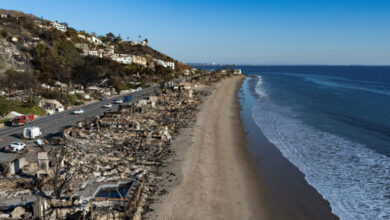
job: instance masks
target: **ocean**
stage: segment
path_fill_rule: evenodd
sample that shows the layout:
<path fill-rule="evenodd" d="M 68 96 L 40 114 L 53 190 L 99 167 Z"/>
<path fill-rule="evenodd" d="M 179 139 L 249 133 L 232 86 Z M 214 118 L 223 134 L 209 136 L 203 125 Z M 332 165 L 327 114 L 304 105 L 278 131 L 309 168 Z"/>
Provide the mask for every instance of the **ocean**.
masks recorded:
<path fill-rule="evenodd" d="M 257 82 L 249 84 L 252 77 L 247 77 L 243 84 L 252 86 L 242 86 L 255 94 L 256 102 L 251 104 L 251 113 L 252 119 L 268 140 L 278 148 L 284 157 L 297 167 L 305 176 L 306 181 L 318 191 L 330 204 L 333 213 L 343 219 L 390 219 L 390 67 L 356 66 L 241 66 L 243 73 L 253 75 Z"/>
<path fill-rule="evenodd" d="M 364 67 L 352 66 L 348 67 L 310 66 L 303 67 L 242 67 L 244 73 L 257 75 L 257 82 L 255 88 L 251 88 L 257 93 L 258 101 L 252 110 L 252 116 L 257 125 L 265 135 L 269 141 L 275 145 L 289 161 L 299 168 L 305 175 L 307 182 L 317 189 L 320 194 L 330 202 L 333 212 L 342 219 L 390 219 L 390 67 Z"/>

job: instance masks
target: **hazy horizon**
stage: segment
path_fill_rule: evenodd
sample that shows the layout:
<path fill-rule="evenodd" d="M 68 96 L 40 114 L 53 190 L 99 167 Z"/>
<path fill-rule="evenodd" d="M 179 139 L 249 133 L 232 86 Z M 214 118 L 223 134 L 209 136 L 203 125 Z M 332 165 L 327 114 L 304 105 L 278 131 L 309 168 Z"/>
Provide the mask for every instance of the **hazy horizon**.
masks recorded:
<path fill-rule="evenodd" d="M 129 2 L 123 1 L 76 1 L 56 2 L 45 0 L 22 0 L 20 1 L 0 1 L 3 8 L 9 10 L 17 10 L 51 20 L 66 22 L 72 27 L 89 32 L 95 32 L 99 35 L 104 35 L 109 32 L 121 35 L 123 39 L 138 40 L 139 35 L 149 39 L 150 46 L 174 58 L 186 63 L 228 63 L 254 65 L 390 65 L 390 6 L 390 2 L 382 0 L 330 1 L 311 1 L 303 0 L 294 2 L 285 0 L 275 1 L 268 0 L 254 1 L 248 0 L 239 2 L 227 1 L 185 1 L 171 0 L 162 2 L 155 0 Z"/>

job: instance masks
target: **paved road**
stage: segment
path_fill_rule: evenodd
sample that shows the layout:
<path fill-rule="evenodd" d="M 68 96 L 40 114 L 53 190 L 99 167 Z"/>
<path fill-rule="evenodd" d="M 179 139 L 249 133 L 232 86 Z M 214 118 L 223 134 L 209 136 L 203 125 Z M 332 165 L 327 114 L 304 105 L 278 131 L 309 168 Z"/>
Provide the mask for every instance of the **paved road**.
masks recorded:
<path fill-rule="evenodd" d="M 16 141 L 27 143 L 27 147 L 34 145 L 34 142 L 21 139 L 21 135 L 23 131 L 24 127 L 33 126 L 37 126 L 41 128 L 44 137 L 48 137 L 58 135 L 60 135 L 64 127 L 72 125 L 87 118 L 91 118 L 100 115 L 102 115 L 105 111 L 114 109 L 118 110 L 119 105 L 114 103 L 112 108 L 103 108 L 104 105 L 108 103 L 113 103 L 114 100 L 122 98 L 127 95 L 132 95 L 134 99 L 130 102 L 135 102 L 146 97 L 150 94 L 154 94 L 160 89 L 157 86 L 153 87 L 146 88 L 141 91 L 131 93 L 110 98 L 104 101 L 98 101 L 81 107 L 85 112 L 81 115 L 74 115 L 73 113 L 74 109 L 69 110 L 52 115 L 39 118 L 29 125 L 22 126 L 18 127 L 5 127 L 0 129 L 0 137 L 3 141 L 0 145 L 2 147 L 10 144 L 11 142 Z M 0 152 L 0 163 L 12 160 L 18 156 L 18 154 L 10 153 Z"/>

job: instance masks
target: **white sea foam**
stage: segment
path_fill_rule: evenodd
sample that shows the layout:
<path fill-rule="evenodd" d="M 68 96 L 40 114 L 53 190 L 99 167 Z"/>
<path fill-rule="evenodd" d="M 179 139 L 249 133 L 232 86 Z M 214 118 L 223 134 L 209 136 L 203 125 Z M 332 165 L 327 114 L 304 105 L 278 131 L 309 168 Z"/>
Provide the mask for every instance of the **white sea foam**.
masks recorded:
<path fill-rule="evenodd" d="M 263 91 L 261 86 L 263 81 L 262 76 L 258 76 L 258 79 L 255 90 L 256 90 L 256 94 L 258 95 L 259 99 L 260 99 L 266 96 L 266 93 Z"/>
<path fill-rule="evenodd" d="M 256 123 L 270 141 L 279 148 L 283 155 L 303 172 L 308 183 L 315 187 L 331 204 L 333 212 L 342 219 L 390 219 L 390 158 L 377 153 L 361 144 L 352 142 L 344 138 L 318 130 L 305 124 L 292 116 L 292 112 L 285 107 L 279 106 L 273 103 L 266 94 L 262 86 L 258 83 L 256 90 L 260 97 L 263 97 L 253 109 L 253 117 Z"/>

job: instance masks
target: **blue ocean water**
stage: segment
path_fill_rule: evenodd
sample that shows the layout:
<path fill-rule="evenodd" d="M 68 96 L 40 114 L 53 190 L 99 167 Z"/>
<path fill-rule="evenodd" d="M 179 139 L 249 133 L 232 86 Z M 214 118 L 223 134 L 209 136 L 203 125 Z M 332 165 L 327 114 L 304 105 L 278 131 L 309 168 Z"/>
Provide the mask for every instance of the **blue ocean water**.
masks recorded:
<path fill-rule="evenodd" d="M 342 219 L 390 219 L 390 67 L 346 66 L 246 66 L 240 67 L 245 74 L 257 75 L 257 85 L 253 89 L 258 98 L 258 102 L 253 108 L 252 116 L 254 120 L 270 142 L 280 149 L 283 155 L 303 172 L 308 183 L 315 187 L 331 204 L 332 211 Z"/>
<path fill-rule="evenodd" d="M 252 89 L 258 99 L 252 110 L 252 118 L 270 142 L 278 148 L 286 158 L 303 172 L 308 183 L 315 187 L 331 205 L 332 211 L 342 219 L 390 219 L 390 66 L 239 66 L 245 74 L 256 75 L 257 83 Z M 200 67 L 207 69 L 218 69 L 214 67 Z"/>

